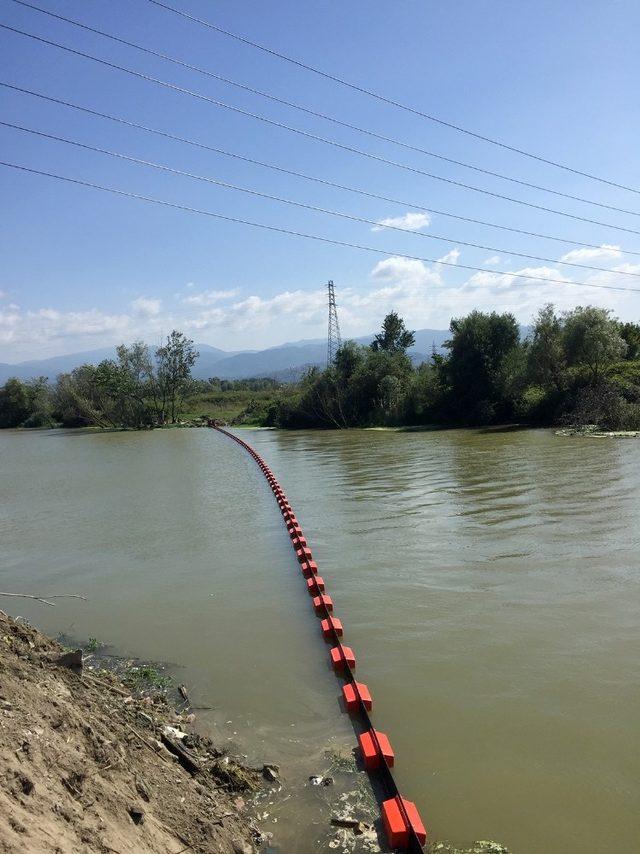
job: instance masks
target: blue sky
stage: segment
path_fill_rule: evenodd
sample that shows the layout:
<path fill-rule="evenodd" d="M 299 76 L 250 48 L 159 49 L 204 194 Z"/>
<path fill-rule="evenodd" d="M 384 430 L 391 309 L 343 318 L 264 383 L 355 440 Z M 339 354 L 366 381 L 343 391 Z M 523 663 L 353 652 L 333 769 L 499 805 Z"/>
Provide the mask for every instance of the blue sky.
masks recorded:
<path fill-rule="evenodd" d="M 446 327 L 451 317 L 473 309 L 512 310 L 523 323 L 546 301 L 565 309 L 585 302 L 610 306 L 621 318 L 639 319 L 640 295 L 482 273 L 402 259 L 395 252 L 535 276 L 640 288 L 640 277 L 596 273 L 514 257 L 507 250 L 640 273 L 640 257 L 626 256 L 617 247 L 640 252 L 640 236 L 537 211 L 442 183 L 317 143 L 67 54 L 0 30 L 1 80 L 274 164 L 419 205 L 601 246 L 601 250 L 586 250 L 437 216 L 403 219 L 412 209 L 320 186 L 0 89 L 0 119 L 200 174 L 377 221 L 393 218 L 424 233 L 453 237 L 451 244 L 349 222 L 142 167 L 0 127 L 1 159 L 213 211 L 386 250 L 379 256 L 255 230 L 1 168 L 0 361 L 12 361 L 97 347 L 141 337 L 152 342 L 175 326 L 199 341 L 228 349 L 256 348 L 325 334 L 325 281 L 335 279 L 343 334 L 358 335 L 375 329 L 388 309 L 399 309 L 411 328 Z M 174 4 L 221 26 L 444 119 L 577 168 L 640 189 L 640 112 L 638 103 L 640 6 L 635 0 L 522 0 L 459 0 L 455 2 L 217 2 L 174 0 Z M 640 211 L 640 196 L 564 172 L 476 140 L 351 91 L 173 15 L 142 0 L 35 0 L 37 5 L 379 133 L 521 179 L 633 211 Z M 41 35 L 316 134 L 459 181 L 640 231 L 640 216 L 607 211 L 478 174 L 330 124 L 109 41 L 3 0 L 0 22 Z M 457 241 L 476 242 L 506 250 L 497 252 L 461 247 Z"/>

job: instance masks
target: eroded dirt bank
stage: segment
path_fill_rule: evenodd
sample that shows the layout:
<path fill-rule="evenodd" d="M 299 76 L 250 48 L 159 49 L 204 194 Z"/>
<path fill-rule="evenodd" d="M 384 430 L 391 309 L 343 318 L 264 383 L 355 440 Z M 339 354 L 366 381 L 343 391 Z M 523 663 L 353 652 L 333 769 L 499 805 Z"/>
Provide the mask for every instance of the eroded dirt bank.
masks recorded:
<path fill-rule="evenodd" d="M 82 852 L 173 854 L 188 852 L 243 854 L 255 850 L 257 835 L 243 809 L 246 792 L 258 786 L 259 773 L 242 767 L 216 749 L 211 742 L 193 734 L 181 737 L 188 726 L 165 702 L 133 699 L 129 690 L 113 674 L 74 670 L 57 661 L 66 651 L 38 631 L 0 612 L 0 852 L 53 852 L 71 854 Z"/>

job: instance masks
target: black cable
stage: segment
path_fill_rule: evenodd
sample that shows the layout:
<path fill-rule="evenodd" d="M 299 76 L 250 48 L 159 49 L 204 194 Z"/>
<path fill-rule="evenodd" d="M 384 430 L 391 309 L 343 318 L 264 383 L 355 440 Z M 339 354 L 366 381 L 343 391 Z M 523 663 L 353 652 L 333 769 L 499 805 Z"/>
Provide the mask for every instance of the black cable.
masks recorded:
<path fill-rule="evenodd" d="M 360 93 L 448 128 L 490 144 L 537 161 L 610 186 L 638 194 L 640 190 L 578 169 L 519 148 L 447 121 L 353 83 L 248 39 L 158 0 L 146 0 L 152 4 L 256 49 Z"/>
<path fill-rule="evenodd" d="M 186 94 L 211 104 L 308 138 L 382 163 L 452 185 L 534 209 L 606 228 L 638 235 L 640 231 L 621 226 L 603 222 L 514 198 L 433 174 L 417 168 L 381 157 L 372 153 L 319 136 L 234 106 L 202 94 L 100 58 L 95 56 L 4 24 L 0 24 L 0 28 L 93 61 L 110 68 L 115 69 L 182 94 Z"/>
<path fill-rule="evenodd" d="M 67 17 L 55 13 L 23 0 L 12 0 L 12 2 L 139 51 L 209 77 L 218 81 L 334 124 L 385 142 L 485 175 L 507 181 L 525 187 L 567 199 L 632 216 L 640 216 L 640 212 L 625 209 L 526 181 L 518 178 L 506 175 L 472 164 L 457 160 L 353 124 L 263 91 L 158 51 L 149 48 Z"/>
<path fill-rule="evenodd" d="M 0 81 L 0 86 L 20 93 L 26 94 L 94 116 L 209 151 L 261 167 L 337 189 L 366 197 L 465 222 L 506 231 L 530 237 L 591 249 L 603 249 L 600 245 L 535 232 L 446 212 L 410 202 L 352 187 L 262 161 L 201 142 L 105 113 L 64 100 L 45 95 L 38 92 Z M 640 257 L 640 252 L 615 247 L 620 253 Z"/>
<path fill-rule="evenodd" d="M 567 261 L 557 260 L 515 251 L 473 243 L 392 225 L 385 225 L 378 221 L 277 196 L 210 177 L 197 174 L 88 144 L 75 140 L 0 120 L 0 125 L 16 130 L 129 162 L 211 184 L 226 189 L 236 191 L 318 213 L 372 226 L 377 228 L 397 231 L 426 239 L 435 240 L 491 252 L 498 252 L 544 263 L 559 264 L 586 270 L 640 278 L 640 273 L 609 269 Z"/>
<path fill-rule="evenodd" d="M 438 264 L 449 267 L 546 283 L 587 287 L 599 289 L 640 293 L 640 289 L 573 281 L 548 277 L 533 276 L 523 273 L 493 270 L 418 256 L 357 244 L 243 219 L 160 199 L 101 185 L 91 182 L 0 160 L 0 166 L 54 179 L 77 185 L 147 202 L 174 209 L 206 216 L 224 221 L 248 226 L 276 233 L 307 239 L 326 244 L 355 249 L 379 255 L 398 257 L 430 264 Z"/>

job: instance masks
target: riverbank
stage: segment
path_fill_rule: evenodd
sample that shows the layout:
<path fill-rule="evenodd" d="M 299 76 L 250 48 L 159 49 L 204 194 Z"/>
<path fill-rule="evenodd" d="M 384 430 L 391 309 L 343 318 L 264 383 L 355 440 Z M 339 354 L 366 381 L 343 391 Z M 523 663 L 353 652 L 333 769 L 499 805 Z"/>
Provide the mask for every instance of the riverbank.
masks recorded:
<path fill-rule="evenodd" d="M 175 712 L 162 696 L 134 698 L 130 688 L 112 673 L 82 669 L 81 658 L 33 628 L 0 612 L 0 846 L 2 852 L 147 852 L 151 854 L 177 854 L 185 851 L 212 854 L 253 851 L 260 835 L 244 812 L 246 793 L 260 787 L 260 773 L 237 764 L 206 739 L 190 732 L 189 720 Z"/>

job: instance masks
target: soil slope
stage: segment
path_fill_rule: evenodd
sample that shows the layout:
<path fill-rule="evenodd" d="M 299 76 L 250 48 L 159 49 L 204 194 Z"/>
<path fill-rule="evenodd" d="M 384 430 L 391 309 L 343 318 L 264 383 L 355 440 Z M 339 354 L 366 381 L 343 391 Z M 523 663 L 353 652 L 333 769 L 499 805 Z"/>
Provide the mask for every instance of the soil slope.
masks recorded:
<path fill-rule="evenodd" d="M 184 730 L 183 723 L 166 704 L 133 699 L 121 683 L 110 674 L 80 674 L 55 661 L 65 652 L 61 646 L 32 628 L 0 612 L 0 852 L 76 854 L 83 852 L 173 854 L 180 852 L 253 852 L 255 835 L 242 811 L 243 801 L 236 793 L 257 786 L 257 775 L 226 758 L 206 740 L 193 735 L 178 742 L 196 765 L 191 774 L 161 742 L 167 723 Z"/>

